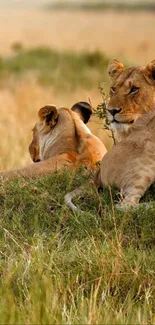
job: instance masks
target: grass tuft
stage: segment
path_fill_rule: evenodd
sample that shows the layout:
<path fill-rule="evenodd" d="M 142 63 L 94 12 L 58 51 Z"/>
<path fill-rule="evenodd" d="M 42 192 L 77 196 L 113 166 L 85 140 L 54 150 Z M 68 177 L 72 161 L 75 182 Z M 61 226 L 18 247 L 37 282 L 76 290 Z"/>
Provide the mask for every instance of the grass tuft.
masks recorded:
<path fill-rule="evenodd" d="M 153 324 L 155 320 L 154 308 L 155 290 L 154 258 L 155 250 L 155 221 L 154 216 L 155 206 L 151 206 L 145 210 L 143 206 L 138 210 L 125 212 L 119 212 L 112 209 L 113 203 L 118 197 L 117 191 L 112 189 L 112 200 L 107 188 L 100 196 L 95 189 L 87 186 L 89 175 L 80 170 L 76 175 L 72 176 L 65 172 L 51 176 L 45 176 L 35 180 L 26 181 L 25 179 L 15 180 L 1 185 L 0 196 L 1 230 L 0 228 L 1 256 L 0 271 L 1 281 L 0 292 L 2 298 L 0 304 L 0 317 L 1 323 L 14 324 L 26 323 L 31 324 L 62 324 L 66 323 L 77 324 Z M 84 198 L 77 198 L 76 202 L 81 211 L 75 215 L 64 206 L 64 195 L 81 184 L 85 184 Z M 153 185 L 151 190 L 147 192 L 144 201 L 153 200 L 155 189 Z"/>

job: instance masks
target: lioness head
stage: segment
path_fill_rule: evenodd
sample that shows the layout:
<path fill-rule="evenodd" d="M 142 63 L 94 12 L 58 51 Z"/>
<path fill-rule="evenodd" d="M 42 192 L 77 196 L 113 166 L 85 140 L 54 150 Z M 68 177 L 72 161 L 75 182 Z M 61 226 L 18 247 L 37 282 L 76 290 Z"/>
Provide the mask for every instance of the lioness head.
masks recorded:
<path fill-rule="evenodd" d="M 129 127 L 133 124 L 137 117 L 148 111 L 155 109 L 155 60 L 151 61 L 146 67 L 133 67 L 125 69 L 123 64 L 115 59 L 109 63 L 108 72 L 111 78 L 112 82 L 110 90 L 110 99 L 107 108 L 107 116 L 110 123 L 112 129 L 116 132 L 116 136 L 119 140 L 128 131 Z"/>
<path fill-rule="evenodd" d="M 76 130 L 75 129 L 74 116 L 76 112 L 81 123 L 87 123 L 92 113 L 92 108 L 89 103 L 85 102 L 79 102 L 74 104 L 71 109 L 65 108 L 61 108 L 57 109 L 55 105 L 47 105 L 41 108 L 38 113 L 39 121 L 37 122 L 32 130 L 33 132 L 33 136 L 32 141 L 29 147 L 29 152 L 31 157 L 34 162 L 47 159 L 48 158 L 68 151 L 72 151 L 76 152 L 77 148 Z"/>

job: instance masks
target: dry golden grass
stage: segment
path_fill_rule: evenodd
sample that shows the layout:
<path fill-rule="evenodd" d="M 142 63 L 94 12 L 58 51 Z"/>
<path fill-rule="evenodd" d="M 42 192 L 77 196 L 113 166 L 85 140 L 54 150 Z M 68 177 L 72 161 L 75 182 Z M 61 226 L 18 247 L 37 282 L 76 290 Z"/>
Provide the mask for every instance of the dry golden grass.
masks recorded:
<path fill-rule="evenodd" d="M 48 103 L 53 103 L 58 107 L 65 106 L 69 107 L 78 100 L 88 100 L 89 96 L 92 100 L 93 106 L 96 106 L 101 100 L 99 92 L 97 88 L 89 92 L 85 90 L 77 91 L 73 93 L 65 93 L 61 94 L 55 91 L 50 88 L 46 89 L 38 83 L 32 75 L 27 75 L 20 81 L 14 84 L 11 80 L 6 89 L 5 88 L 0 90 L 0 105 L 1 109 L 0 126 L 1 145 L 0 146 L 1 153 L 0 158 L 0 170 L 20 167 L 32 162 L 31 161 L 28 151 L 28 146 L 31 140 L 31 130 L 37 119 L 37 115 L 38 109 Z M 89 126 L 94 133 L 102 139 L 107 146 L 109 146 L 110 140 L 107 134 L 103 129 L 102 123 L 94 118 L 92 118 Z"/>
<path fill-rule="evenodd" d="M 69 49 L 78 51 L 81 50 L 86 50 L 88 51 L 97 49 L 102 50 L 108 55 L 112 57 L 123 58 L 123 57 L 132 62 L 143 64 L 154 58 L 155 49 L 154 34 L 153 32 L 155 28 L 155 17 L 154 13 L 146 12 L 115 12 L 111 11 L 101 12 L 84 12 L 46 11 L 34 9 L 30 10 L 14 9 L 16 10 L 0 9 L 0 28 L 3 32 L 0 44 L 0 53 L 3 54 L 10 52 L 10 47 L 12 43 L 19 41 L 28 47 L 41 45 L 45 45 L 59 49 Z"/>
<path fill-rule="evenodd" d="M 154 209 L 152 205 L 146 209 L 124 212 L 114 210 L 113 201 L 118 194 L 113 191 L 113 199 L 109 194 L 109 190 L 104 190 L 104 195 L 99 196 L 95 189 L 89 187 L 85 194 L 85 199 L 78 202 L 79 209 L 84 212 L 74 215 L 64 207 L 64 195 L 78 184 L 85 184 L 87 177 L 79 173 L 77 179 L 65 173 L 61 175 L 56 174 L 51 177 L 44 177 L 37 181 L 31 180 L 27 184 L 21 180 L 17 182 L 9 182 L 1 186 L 0 201 L 0 236 L 1 254 L 0 275 L 1 281 L 0 294 L 3 298 L 0 303 L 0 324 L 144 324 L 155 324 L 154 305 L 155 296 L 154 271 Z M 53 46 L 59 49 L 84 50 L 100 49 L 112 57 L 118 57 L 125 56 L 130 62 L 143 63 L 154 58 L 155 49 L 153 29 L 155 24 L 154 15 L 141 13 L 138 20 L 136 14 L 92 13 L 78 13 L 26 11 L 8 11 L 0 10 L 0 17 L 1 39 L 0 46 L 0 54 L 6 54 L 10 53 L 10 45 L 15 42 L 20 42 L 29 47 L 41 45 Z M 10 75 L 9 79 L 0 83 L 0 153 L 0 169 L 7 169 L 25 165 L 31 162 L 27 148 L 31 138 L 31 130 L 37 118 L 37 112 L 40 107 L 48 103 L 53 103 L 59 106 L 71 106 L 75 101 L 91 99 L 93 107 L 100 103 L 101 98 L 95 81 L 92 89 L 88 91 L 81 87 L 73 91 L 62 92 L 56 88 L 45 88 L 39 84 L 34 75 L 28 73 L 21 78 L 15 79 L 14 75 Z M 109 146 L 109 139 L 103 131 L 101 124 L 91 122 L 89 127 Z M 148 194 L 148 200 L 154 200 L 154 192 Z"/>
<path fill-rule="evenodd" d="M 111 57 L 124 58 L 130 62 L 134 62 L 140 64 L 145 64 L 154 58 L 155 49 L 154 34 L 155 23 L 154 14 L 142 12 L 138 14 L 125 12 L 121 13 L 109 11 L 97 13 L 54 11 L 46 11 L 34 9 L 31 10 L 21 9 L 10 10 L 6 9 L 0 9 L 0 29 L 3 31 L 0 44 L 0 55 L 5 55 L 10 54 L 12 45 L 16 42 L 20 42 L 27 48 L 42 45 L 53 47 L 60 50 L 71 50 L 79 51 L 84 50 L 89 51 L 99 49 Z M 30 162 L 30 160 L 27 148 L 31 138 L 31 129 L 37 117 L 37 112 L 39 108 L 47 103 L 54 103 L 58 106 L 70 106 L 75 102 L 81 100 L 86 100 L 90 97 L 94 106 L 101 102 L 101 98 L 96 83 L 91 91 L 87 91 L 83 89 L 70 93 L 62 94 L 51 89 L 46 89 L 39 85 L 31 75 L 27 75 L 24 79 L 15 83 L 11 79 L 5 88 L 0 89 L 0 102 L 1 112 L 0 125 L 1 147 L 0 166 L 1 170 L 22 166 Z M 109 139 L 103 131 L 101 123 L 97 122 L 96 124 L 90 123 L 91 128 L 109 147 Z"/>

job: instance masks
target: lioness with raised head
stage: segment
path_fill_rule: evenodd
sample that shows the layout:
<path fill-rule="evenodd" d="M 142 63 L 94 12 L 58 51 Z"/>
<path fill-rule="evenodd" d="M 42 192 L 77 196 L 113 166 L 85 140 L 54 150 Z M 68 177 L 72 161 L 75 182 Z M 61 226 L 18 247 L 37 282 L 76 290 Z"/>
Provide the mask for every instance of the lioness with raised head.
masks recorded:
<path fill-rule="evenodd" d="M 95 183 L 96 187 L 116 186 L 120 190 L 121 196 L 121 200 L 118 205 L 118 207 L 125 208 L 132 206 L 137 206 L 141 197 L 143 196 L 145 192 L 155 180 L 155 109 L 154 111 L 146 113 L 141 116 L 137 120 L 129 130 L 124 140 L 120 141 L 109 150 L 103 158 L 98 172 L 95 179 Z M 82 187 L 81 187 L 66 195 L 64 200 L 73 211 L 77 211 L 77 207 L 72 202 L 72 198 L 77 195 L 82 193 L 83 191 Z"/>
<path fill-rule="evenodd" d="M 118 141 L 123 140 L 130 127 L 138 117 L 147 112 L 155 109 L 155 60 L 151 61 L 147 66 L 143 67 L 133 67 L 125 69 L 123 63 L 115 59 L 109 63 L 108 72 L 111 78 L 112 82 L 110 90 L 110 99 L 107 108 L 107 116 L 110 123 L 111 129 L 114 129 L 115 136 Z"/>
<path fill-rule="evenodd" d="M 112 81 L 110 92 L 110 97 L 107 108 L 107 115 L 111 128 L 114 132 L 117 144 L 104 156 L 98 173 L 95 180 L 96 186 L 105 186 L 114 185 L 120 190 L 123 199 L 119 206 L 126 207 L 137 205 L 140 199 L 144 194 L 147 189 L 155 179 L 155 60 L 151 61 L 146 67 L 133 67 L 125 69 L 123 64 L 119 61 L 115 59 L 109 63 L 108 71 Z M 82 194 L 83 188 L 79 188 L 65 196 L 65 203 L 74 211 L 78 210 L 72 202 L 72 198 L 78 194 Z"/>
<path fill-rule="evenodd" d="M 29 148 L 30 154 L 34 163 L 24 168 L 4 172 L 0 173 L 0 177 L 6 178 L 22 176 L 27 177 L 32 177 L 47 174 L 51 174 L 56 170 L 60 170 L 64 168 L 68 170 L 72 170 L 77 167 L 81 166 L 85 166 L 89 168 L 94 168 L 97 162 L 101 161 L 103 156 L 107 151 L 103 143 L 95 136 L 91 132 L 85 124 L 88 122 L 92 113 L 92 107 L 86 102 L 77 102 L 71 109 L 65 108 L 61 108 L 57 109 L 55 105 L 47 105 L 38 111 L 39 120 L 35 125 L 33 129 L 33 138 Z"/>
<path fill-rule="evenodd" d="M 109 186 L 113 185 L 117 187 L 120 191 L 121 195 L 121 200 L 118 206 L 124 208 L 132 206 L 137 206 L 139 201 L 146 191 L 155 180 L 155 110 L 144 114 L 136 120 L 133 126 L 129 129 L 125 139 L 117 143 L 103 158 L 101 163 L 100 170 L 97 175 L 96 184 L 98 186 Z"/>

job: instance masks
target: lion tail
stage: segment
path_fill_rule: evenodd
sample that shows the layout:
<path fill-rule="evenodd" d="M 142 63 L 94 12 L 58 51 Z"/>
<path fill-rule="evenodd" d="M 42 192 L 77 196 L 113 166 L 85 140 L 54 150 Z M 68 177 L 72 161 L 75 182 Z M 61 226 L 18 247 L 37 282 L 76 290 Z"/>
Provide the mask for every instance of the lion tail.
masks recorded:
<path fill-rule="evenodd" d="M 65 204 L 74 212 L 78 212 L 79 209 L 72 203 L 72 199 L 78 195 L 82 194 L 82 193 L 84 189 L 84 188 L 85 187 L 81 186 L 77 188 L 71 192 L 66 194 L 64 198 Z"/>

